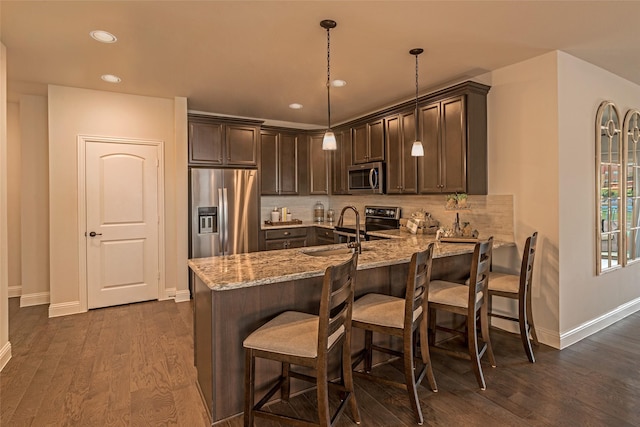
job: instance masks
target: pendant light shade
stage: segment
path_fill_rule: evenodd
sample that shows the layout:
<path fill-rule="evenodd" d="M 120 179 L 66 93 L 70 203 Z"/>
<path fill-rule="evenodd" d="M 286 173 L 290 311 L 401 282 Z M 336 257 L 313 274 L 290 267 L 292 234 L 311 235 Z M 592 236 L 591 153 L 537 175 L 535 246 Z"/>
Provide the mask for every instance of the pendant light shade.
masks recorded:
<path fill-rule="evenodd" d="M 417 157 L 421 157 L 424 156 L 424 149 L 421 141 L 417 140 L 413 142 L 411 150 L 411 156 Z"/>
<path fill-rule="evenodd" d="M 337 142 L 335 136 L 335 135 L 329 128 L 325 133 L 323 138 L 322 149 L 325 150 L 336 150 L 337 148 Z"/>
<path fill-rule="evenodd" d="M 423 53 L 424 50 L 421 48 L 410 49 L 410 54 L 415 56 L 415 88 L 416 92 L 415 99 L 415 115 L 414 119 L 415 125 L 415 140 L 412 145 L 411 156 L 418 157 L 424 156 L 424 148 L 422 143 L 419 138 L 419 120 L 418 97 L 418 56 Z"/>
<path fill-rule="evenodd" d="M 327 93 L 327 129 L 324 135 L 322 147 L 323 150 L 337 150 L 337 145 L 335 135 L 331 129 L 331 119 L 330 96 L 330 29 L 335 28 L 338 24 L 332 20 L 324 20 L 320 22 L 321 27 L 325 28 L 327 32 L 327 79 L 326 83 Z"/>

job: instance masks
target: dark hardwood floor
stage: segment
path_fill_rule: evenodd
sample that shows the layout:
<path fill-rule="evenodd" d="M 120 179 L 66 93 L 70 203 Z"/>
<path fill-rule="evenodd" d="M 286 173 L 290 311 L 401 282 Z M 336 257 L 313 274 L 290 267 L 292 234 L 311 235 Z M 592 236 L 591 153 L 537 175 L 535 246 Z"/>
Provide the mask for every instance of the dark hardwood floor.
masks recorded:
<path fill-rule="evenodd" d="M 142 303 L 96 310 L 77 315 L 47 319 L 47 306 L 18 308 L 18 298 L 10 299 L 10 337 L 14 356 L 0 375 L 0 426 L 161 426 L 166 425 L 207 426 L 207 417 L 194 381 L 191 304 L 170 301 Z M 543 346 L 534 349 L 538 363 L 529 364 L 517 336 L 491 330 L 498 367 L 483 366 L 488 390 L 479 391 L 468 361 L 453 359 L 441 354 L 432 354 L 439 392 L 435 393 L 424 387 L 418 388 L 426 425 L 453 426 L 640 426 L 640 313 L 636 313 L 608 328 L 562 351 Z M 364 426 L 405 426 L 416 425 L 404 391 L 356 378 L 356 394 Z M 313 417 L 316 394 L 311 392 L 292 398 L 290 402 L 270 405 L 273 410 Z M 401 378 L 401 365 L 395 362 L 378 368 L 391 378 Z M 243 425 L 241 416 L 219 424 L 227 427 Z M 355 425 L 345 413 L 340 420 L 339 426 Z M 274 425 L 258 419 L 257 426 Z"/>

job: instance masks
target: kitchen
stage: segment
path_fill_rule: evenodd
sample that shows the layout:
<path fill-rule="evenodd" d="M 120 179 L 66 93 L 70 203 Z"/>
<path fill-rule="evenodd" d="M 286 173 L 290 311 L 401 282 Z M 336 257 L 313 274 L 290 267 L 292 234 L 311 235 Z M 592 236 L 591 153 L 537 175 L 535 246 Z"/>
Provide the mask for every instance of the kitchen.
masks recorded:
<path fill-rule="evenodd" d="M 475 79 L 491 87 L 487 98 L 488 120 L 488 195 L 512 197 L 514 240 L 519 243 L 530 230 L 538 229 L 542 236 L 534 286 L 534 315 L 546 337 L 543 341 L 557 348 L 564 348 L 635 310 L 640 292 L 632 285 L 638 282 L 638 267 L 634 266 L 597 278 L 584 260 L 592 260 L 595 246 L 593 234 L 593 122 L 597 106 L 603 98 L 614 99 L 622 106 L 635 107 L 639 88 L 628 80 L 562 51 L 552 51 L 495 69 Z M 31 178 L 23 183 L 35 189 L 49 188 L 48 197 L 36 197 L 28 202 L 23 223 L 34 224 L 32 233 L 48 237 L 49 245 L 43 249 L 26 238 L 23 243 L 29 267 L 39 275 L 32 285 L 24 276 L 22 294 L 33 297 L 28 302 L 48 304 L 51 317 L 82 312 L 81 283 L 78 274 L 81 264 L 78 246 L 80 225 L 76 207 L 78 203 L 77 177 L 73 165 L 77 164 L 76 140 L 78 135 L 125 135 L 132 138 L 161 140 L 165 142 L 164 280 L 160 299 L 188 300 L 188 222 L 188 125 L 189 105 L 186 97 L 166 98 L 78 88 L 55 83 L 43 94 L 26 94 L 9 103 L 7 112 L 8 130 L 20 128 L 25 153 L 49 153 L 34 156 L 23 172 Z M 264 221 L 274 206 L 288 206 L 299 219 L 310 221 L 313 206 L 318 200 L 337 211 L 354 200 L 348 196 L 314 196 L 262 196 L 260 221 Z M 398 196 L 387 194 L 375 200 L 366 195 L 356 203 L 360 211 L 367 205 L 401 206 L 405 215 L 423 207 L 443 223 L 448 221 L 441 196 Z M 47 211 L 48 221 L 39 221 L 41 213 Z M 512 268 L 517 260 L 509 259 L 504 263 Z M 408 56 L 403 46 L 397 46 L 402 55 Z M 484 203 L 472 197 L 471 204 Z M 498 209 L 492 201 L 487 209 Z M 582 301 L 582 306 L 575 308 L 575 301 Z M 412 82 L 408 80 L 407 99 Z"/>

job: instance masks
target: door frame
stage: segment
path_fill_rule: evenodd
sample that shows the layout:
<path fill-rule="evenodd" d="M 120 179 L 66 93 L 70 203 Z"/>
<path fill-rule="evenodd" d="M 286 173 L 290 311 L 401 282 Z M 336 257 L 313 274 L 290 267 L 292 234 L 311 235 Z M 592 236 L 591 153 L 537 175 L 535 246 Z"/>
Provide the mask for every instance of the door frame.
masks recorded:
<path fill-rule="evenodd" d="M 86 146 L 87 142 L 95 142 L 119 144 L 148 145 L 156 146 L 158 150 L 157 176 L 158 180 L 157 192 L 158 228 L 158 266 L 159 270 L 158 291 L 158 300 L 165 299 L 165 226 L 164 203 L 164 141 L 160 140 L 85 135 L 79 134 L 77 138 L 78 160 L 78 207 L 78 217 L 79 293 L 79 300 L 81 312 L 88 311 L 87 256 L 85 232 L 87 232 L 86 217 Z"/>

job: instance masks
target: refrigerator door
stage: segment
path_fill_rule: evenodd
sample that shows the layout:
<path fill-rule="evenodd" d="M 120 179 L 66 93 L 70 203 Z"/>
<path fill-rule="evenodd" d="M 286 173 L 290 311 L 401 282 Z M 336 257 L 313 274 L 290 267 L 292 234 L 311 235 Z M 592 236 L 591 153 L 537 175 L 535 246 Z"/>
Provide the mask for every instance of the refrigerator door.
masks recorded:
<path fill-rule="evenodd" d="M 222 192 L 223 202 L 223 215 L 222 224 L 224 224 L 223 254 L 227 255 L 258 251 L 259 215 L 259 200 L 257 176 L 257 171 L 249 169 L 236 169 L 234 170 L 224 170 L 224 184 Z"/>
<path fill-rule="evenodd" d="M 222 249 L 222 240 L 224 233 L 222 227 L 222 202 L 223 174 L 221 170 L 192 168 L 191 173 L 191 243 L 191 258 L 209 257 L 223 254 Z"/>

